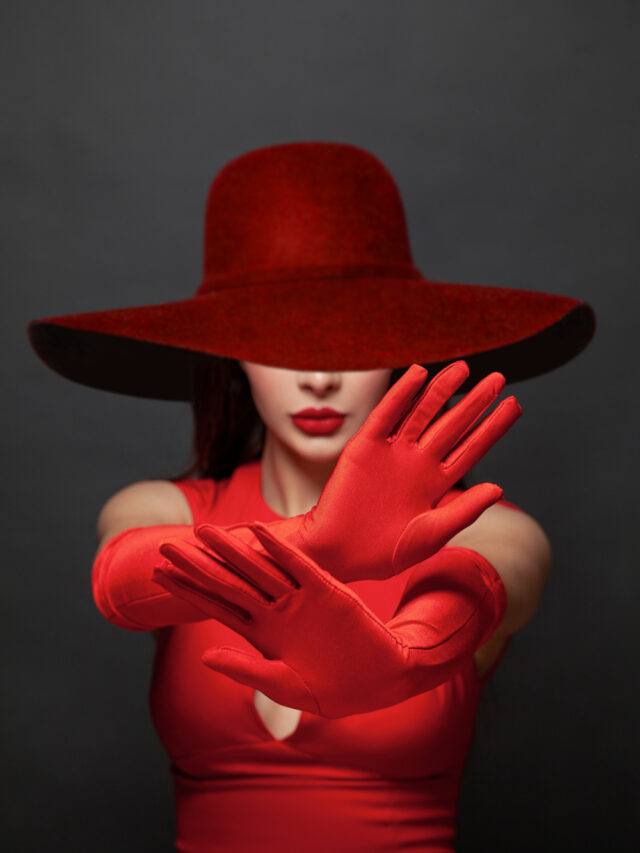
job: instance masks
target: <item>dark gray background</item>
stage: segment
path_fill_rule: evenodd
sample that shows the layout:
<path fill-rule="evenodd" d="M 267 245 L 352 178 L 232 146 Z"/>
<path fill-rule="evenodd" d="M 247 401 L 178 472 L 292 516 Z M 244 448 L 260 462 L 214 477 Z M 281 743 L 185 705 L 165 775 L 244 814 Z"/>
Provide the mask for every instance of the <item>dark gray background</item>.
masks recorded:
<path fill-rule="evenodd" d="M 551 374 L 510 387 L 524 406 L 522 419 L 474 471 L 473 481 L 494 480 L 547 530 L 554 548 L 553 572 L 534 620 L 518 634 L 483 698 L 460 805 L 460 851 L 631 850 L 639 791 L 637 767 L 638 671 L 637 372 L 638 92 L 638 2 L 584 0 L 388 2 L 155 2 L 17 2 L 3 4 L 4 61 L 2 203 L 4 250 L 2 331 L 4 512 L 2 516 L 4 661 L 3 774 L 9 788 L 6 836 L 10 850 L 148 851 L 171 850 L 173 817 L 168 762 L 151 726 L 146 697 L 154 642 L 110 626 L 93 606 L 89 583 L 98 510 L 110 494 L 132 481 L 174 475 L 187 461 L 191 419 L 186 406 L 120 397 L 66 382 L 43 366 L 28 347 L 24 327 L 34 317 L 179 299 L 199 285 L 202 217 L 209 181 L 229 159 L 254 147 L 293 140 L 336 140 L 362 145 L 383 159 L 397 179 L 406 205 L 416 263 L 432 278 L 556 292 L 588 300 L 597 311 L 597 336 L 583 355 Z"/>

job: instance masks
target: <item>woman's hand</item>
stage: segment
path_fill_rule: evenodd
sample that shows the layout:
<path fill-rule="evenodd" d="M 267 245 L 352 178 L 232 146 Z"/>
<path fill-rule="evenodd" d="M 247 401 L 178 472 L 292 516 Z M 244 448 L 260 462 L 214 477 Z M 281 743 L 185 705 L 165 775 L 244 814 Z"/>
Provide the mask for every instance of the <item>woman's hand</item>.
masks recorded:
<path fill-rule="evenodd" d="M 506 398 L 478 426 L 472 426 L 501 393 L 506 379 L 497 371 L 486 376 L 454 406 L 435 421 L 436 414 L 470 374 L 465 361 L 456 361 L 444 368 L 423 388 L 427 370 L 414 363 L 375 407 L 357 433 L 346 444 L 316 506 L 304 515 L 270 523 L 269 527 L 341 581 L 387 578 L 431 556 L 455 535 L 475 521 L 484 510 L 502 497 L 502 488 L 492 483 L 477 484 L 443 507 L 436 506 L 448 490 L 477 463 L 523 413 L 514 396 Z M 257 545 L 244 523 L 226 528 L 249 544 Z M 214 549 L 214 544 L 208 538 L 209 525 L 200 525 L 198 535 Z"/>
<path fill-rule="evenodd" d="M 480 556 L 464 548 L 444 549 L 432 558 L 431 572 L 427 571 L 428 560 L 422 567 L 424 594 L 414 597 L 386 625 L 380 621 L 352 591 L 278 536 L 272 528 L 256 523 L 248 526 L 269 555 L 260 554 L 220 528 L 210 528 L 209 539 L 216 539 L 216 553 L 211 555 L 179 540 L 165 542 L 159 550 L 170 562 L 155 570 L 154 580 L 168 591 L 243 635 L 256 649 L 255 653 L 227 647 L 209 649 L 202 658 L 207 666 L 260 691 L 281 704 L 329 717 L 339 717 L 388 707 L 448 680 L 463 660 L 485 641 L 501 618 L 505 603 L 496 599 Z"/>

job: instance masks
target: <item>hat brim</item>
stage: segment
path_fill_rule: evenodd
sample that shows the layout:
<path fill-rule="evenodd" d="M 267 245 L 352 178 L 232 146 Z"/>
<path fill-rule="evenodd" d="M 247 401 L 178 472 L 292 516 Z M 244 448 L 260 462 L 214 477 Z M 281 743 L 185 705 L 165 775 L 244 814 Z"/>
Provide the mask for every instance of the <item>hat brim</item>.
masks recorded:
<path fill-rule="evenodd" d="M 29 341 L 40 358 L 60 375 L 88 386 L 118 393 L 163 400 L 191 400 L 194 366 L 203 358 L 216 356 L 299 370 L 341 371 L 399 367 L 417 362 L 435 370 L 455 359 L 465 359 L 471 373 L 461 392 L 487 373 L 498 369 L 511 383 L 543 374 L 571 360 L 590 342 L 595 330 L 595 315 L 589 303 L 560 295 L 509 288 L 434 282 L 424 279 L 361 278 L 356 280 L 331 279 L 246 285 L 169 303 L 36 319 L 28 325 Z"/>

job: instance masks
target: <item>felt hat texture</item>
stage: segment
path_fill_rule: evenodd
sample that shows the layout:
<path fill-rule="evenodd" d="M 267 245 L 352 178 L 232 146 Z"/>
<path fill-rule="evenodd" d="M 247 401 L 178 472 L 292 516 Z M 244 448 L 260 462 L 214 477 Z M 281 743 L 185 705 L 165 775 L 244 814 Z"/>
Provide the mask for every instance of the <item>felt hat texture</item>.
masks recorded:
<path fill-rule="evenodd" d="M 222 168 L 211 185 L 206 204 L 203 277 L 194 295 L 176 301 L 35 319 L 28 324 L 28 337 L 38 357 L 62 376 L 95 388 L 154 399 L 190 400 L 195 366 L 204 359 L 223 357 L 305 371 L 340 371 L 400 367 L 417 362 L 434 371 L 453 360 L 466 359 L 471 374 L 461 391 L 490 371 L 499 370 L 510 383 L 543 374 L 574 358 L 588 343 L 595 332 L 595 315 L 589 303 L 572 297 L 524 289 L 430 281 L 413 264 L 402 201 L 392 175 L 374 155 L 356 146 L 332 142 L 299 142 L 261 148 L 239 156 Z"/>

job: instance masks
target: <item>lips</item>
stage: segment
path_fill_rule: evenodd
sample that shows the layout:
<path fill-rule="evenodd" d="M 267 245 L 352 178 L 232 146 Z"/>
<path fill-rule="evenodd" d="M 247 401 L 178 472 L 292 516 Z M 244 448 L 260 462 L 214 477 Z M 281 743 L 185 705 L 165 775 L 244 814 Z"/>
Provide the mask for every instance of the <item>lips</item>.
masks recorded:
<path fill-rule="evenodd" d="M 302 418 L 312 418 L 337 417 L 344 418 L 345 415 L 331 408 L 327 407 L 316 408 L 310 407 L 296 413 L 293 417 Z"/>
<path fill-rule="evenodd" d="M 300 429 L 307 434 L 314 435 L 326 435 L 335 432 L 342 424 L 346 415 L 327 407 L 320 408 L 309 408 L 302 410 L 291 416 L 294 424 Z"/>

